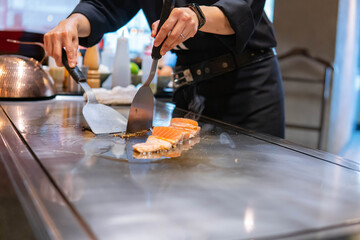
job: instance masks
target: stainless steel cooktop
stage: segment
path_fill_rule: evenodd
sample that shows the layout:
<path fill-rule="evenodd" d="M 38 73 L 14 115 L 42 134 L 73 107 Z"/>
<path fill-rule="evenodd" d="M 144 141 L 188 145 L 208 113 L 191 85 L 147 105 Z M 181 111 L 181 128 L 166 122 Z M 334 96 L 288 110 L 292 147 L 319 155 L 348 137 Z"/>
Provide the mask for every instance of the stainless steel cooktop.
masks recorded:
<path fill-rule="evenodd" d="M 32 201 L 41 222 L 45 222 L 45 234 L 66 239 L 96 238 L 103 239 L 235 239 L 261 238 L 272 239 L 323 236 L 357 232 L 360 227 L 360 184 L 359 165 L 355 163 L 330 154 L 300 147 L 280 139 L 258 134 L 202 117 L 198 119 L 201 129 L 199 142 L 176 158 L 148 159 L 136 159 L 132 157 L 132 144 L 147 139 L 143 137 L 128 140 L 110 135 L 96 135 L 84 129 L 86 123 L 81 113 L 84 103 L 82 97 L 58 97 L 54 100 L 33 102 L 5 102 L 1 104 L 3 111 L 0 115 L 1 150 L 9 152 L 8 164 L 14 164 L 13 171 L 17 171 L 20 179 L 27 180 L 22 194 L 32 196 L 26 201 Z M 184 116 L 189 113 L 177 109 L 171 104 L 156 102 L 154 126 L 168 125 L 172 116 Z M 126 116 L 130 106 L 114 107 Z"/>

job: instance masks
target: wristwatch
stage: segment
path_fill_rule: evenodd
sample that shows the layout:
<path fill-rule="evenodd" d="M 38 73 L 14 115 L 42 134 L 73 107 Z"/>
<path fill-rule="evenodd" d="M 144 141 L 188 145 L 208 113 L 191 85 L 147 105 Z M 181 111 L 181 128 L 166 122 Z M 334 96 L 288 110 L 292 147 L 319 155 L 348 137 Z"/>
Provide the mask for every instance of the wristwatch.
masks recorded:
<path fill-rule="evenodd" d="M 199 24 L 198 25 L 198 29 L 199 29 L 206 23 L 206 19 L 204 14 L 203 13 L 201 9 L 197 3 L 191 3 L 186 6 L 188 7 L 193 11 L 194 11 L 198 19 Z"/>

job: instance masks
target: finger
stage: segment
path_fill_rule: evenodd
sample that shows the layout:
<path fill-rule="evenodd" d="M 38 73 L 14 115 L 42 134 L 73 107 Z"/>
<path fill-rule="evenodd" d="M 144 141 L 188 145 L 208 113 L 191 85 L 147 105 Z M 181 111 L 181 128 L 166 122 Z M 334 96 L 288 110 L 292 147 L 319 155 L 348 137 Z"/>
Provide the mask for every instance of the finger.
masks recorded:
<path fill-rule="evenodd" d="M 51 40 L 53 45 L 52 48 L 53 58 L 54 58 L 57 65 L 58 67 L 63 66 L 61 56 L 62 58 L 62 53 L 61 53 L 63 45 L 62 42 L 61 34 L 54 34 Z"/>
<path fill-rule="evenodd" d="M 74 46 L 74 44 L 73 37 L 71 33 L 63 33 L 64 37 L 64 46 L 66 50 L 68 61 L 71 68 L 75 67 L 77 62 L 77 46 Z"/>
<path fill-rule="evenodd" d="M 184 42 L 190 38 L 194 37 L 197 32 L 197 30 L 195 29 L 189 28 L 185 28 L 183 32 L 181 33 L 185 38 L 181 37 L 181 34 L 180 36 L 181 41 Z"/>
<path fill-rule="evenodd" d="M 79 45 L 78 36 L 76 35 L 77 36 L 73 36 L 73 45 L 75 49 L 74 48 L 75 52 L 76 64 L 77 64 L 78 55 L 78 51 Z"/>
<path fill-rule="evenodd" d="M 157 29 L 159 24 L 159 20 L 155 21 L 152 25 L 152 28 L 151 37 L 155 37 L 157 32 Z"/>
<path fill-rule="evenodd" d="M 178 18 L 181 13 L 179 9 L 178 8 L 174 8 L 176 9 L 173 9 L 169 17 L 164 23 L 157 34 L 154 41 L 154 46 L 157 47 L 162 43 L 170 32 L 174 27 L 178 20 Z"/>
<path fill-rule="evenodd" d="M 178 41 L 173 42 L 171 46 L 170 45 L 169 50 L 173 49 L 174 48 L 178 45 L 182 43 L 183 41 L 184 43 L 187 39 L 191 38 L 191 36 L 187 37 L 184 38 L 180 35 L 177 40 Z M 190 35 L 190 34 L 183 32 L 182 35 L 185 36 Z"/>
<path fill-rule="evenodd" d="M 192 37 L 196 34 L 197 30 L 196 26 L 194 21 L 192 21 L 191 16 L 185 13 L 186 14 L 181 15 L 177 23 L 165 42 L 161 51 L 164 54 L 168 51 L 172 49 L 177 45 L 183 42 Z"/>
<path fill-rule="evenodd" d="M 185 27 L 183 24 L 179 24 L 179 21 L 178 24 L 176 24 L 174 28 L 168 36 L 161 48 L 160 53 L 161 55 L 165 55 L 165 53 L 173 48 L 173 47 L 182 42 L 183 39 L 180 39 L 180 34 L 184 31 Z"/>
<path fill-rule="evenodd" d="M 169 50 L 173 49 L 176 46 L 194 36 L 194 35 L 193 31 L 188 29 L 189 28 L 185 28 L 183 32 L 179 34 L 179 35 L 176 41 L 175 40 L 169 48 Z M 184 38 L 180 35 L 182 34 L 185 38 Z"/>
<path fill-rule="evenodd" d="M 44 46 L 45 52 L 46 52 L 48 56 L 52 56 L 52 47 L 50 39 L 51 37 L 50 38 L 50 33 L 48 33 L 44 35 Z"/>
<path fill-rule="evenodd" d="M 156 36 L 154 42 L 154 46 L 157 47 L 163 42 L 174 26 L 176 22 L 176 19 L 168 19 L 162 26 Z"/>

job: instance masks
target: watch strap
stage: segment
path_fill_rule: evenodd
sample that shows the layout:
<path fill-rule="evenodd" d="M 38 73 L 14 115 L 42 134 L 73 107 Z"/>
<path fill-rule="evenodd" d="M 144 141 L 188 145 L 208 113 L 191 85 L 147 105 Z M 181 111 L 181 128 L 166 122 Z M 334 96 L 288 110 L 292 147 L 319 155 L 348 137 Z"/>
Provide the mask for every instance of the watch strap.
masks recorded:
<path fill-rule="evenodd" d="M 196 15 L 198 19 L 198 29 L 199 29 L 206 23 L 206 19 L 204 14 L 201 9 L 197 3 L 191 3 L 186 6 L 189 7 Z"/>

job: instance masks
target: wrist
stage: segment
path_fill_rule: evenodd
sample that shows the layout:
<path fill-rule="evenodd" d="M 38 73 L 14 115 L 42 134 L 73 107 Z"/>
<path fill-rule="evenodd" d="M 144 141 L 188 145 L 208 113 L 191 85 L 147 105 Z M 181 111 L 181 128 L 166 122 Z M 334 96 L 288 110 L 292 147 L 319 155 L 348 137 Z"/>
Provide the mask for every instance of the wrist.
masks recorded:
<path fill-rule="evenodd" d="M 198 30 L 202 27 L 203 27 L 206 22 L 206 20 L 205 16 L 200 7 L 197 3 L 191 3 L 186 6 L 191 9 L 195 14 L 198 20 Z"/>
<path fill-rule="evenodd" d="M 86 16 L 82 14 L 78 13 L 73 13 L 75 14 L 70 15 L 68 19 L 75 28 L 77 31 L 79 37 L 88 37 L 90 34 L 90 23 Z"/>

